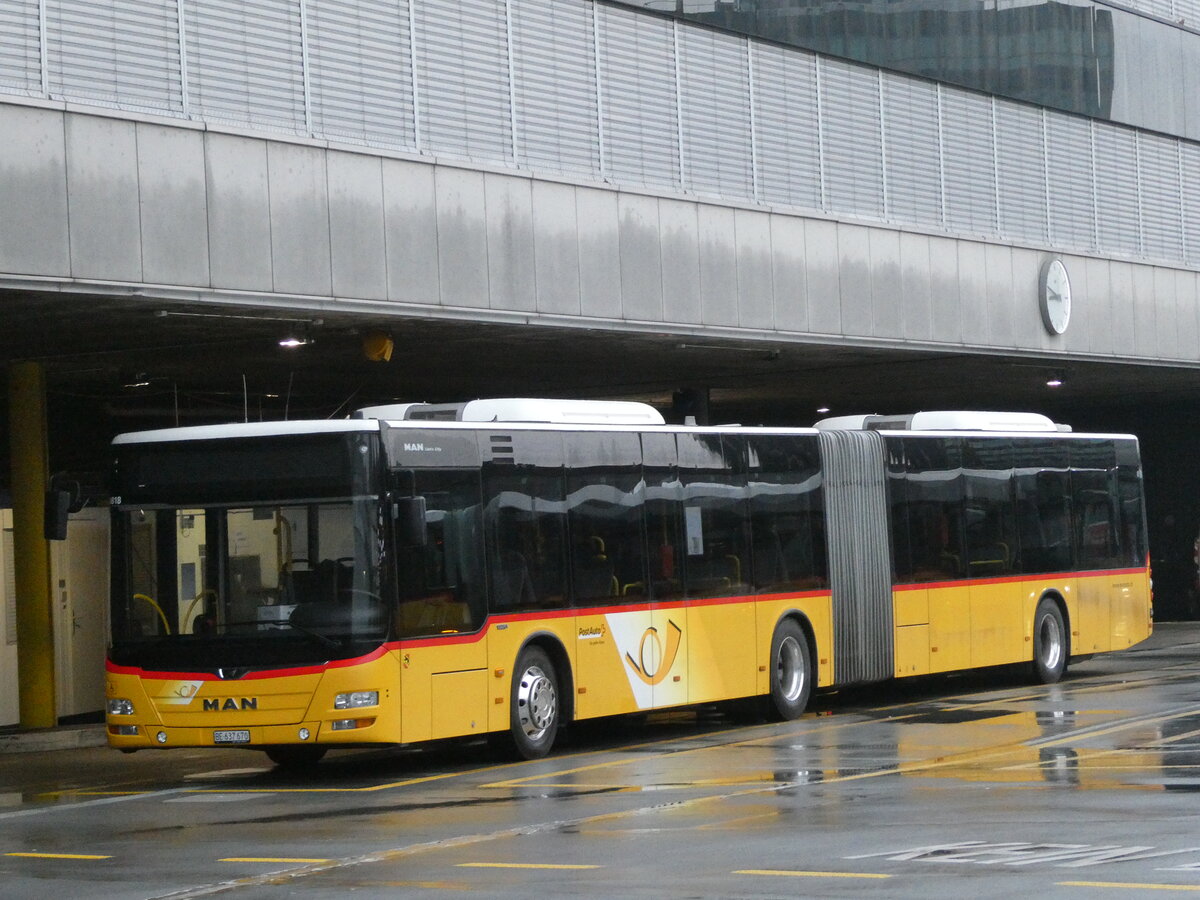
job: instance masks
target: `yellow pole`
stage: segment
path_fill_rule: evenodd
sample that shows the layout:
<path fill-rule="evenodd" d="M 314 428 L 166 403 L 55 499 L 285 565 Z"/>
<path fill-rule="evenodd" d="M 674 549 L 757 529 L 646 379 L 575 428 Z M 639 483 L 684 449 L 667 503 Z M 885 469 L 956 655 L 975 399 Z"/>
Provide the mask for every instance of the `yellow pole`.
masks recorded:
<path fill-rule="evenodd" d="M 48 482 L 46 414 L 44 372 L 40 363 L 20 362 L 12 365 L 9 374 L 10 448 L 13 510 L 20 726 L 25 729 L 53 727 L 57 724 L 55 690 L 54 641 L 51 613 L 51 582 L 49 545 L 44 536 L 44 497 Z"/>

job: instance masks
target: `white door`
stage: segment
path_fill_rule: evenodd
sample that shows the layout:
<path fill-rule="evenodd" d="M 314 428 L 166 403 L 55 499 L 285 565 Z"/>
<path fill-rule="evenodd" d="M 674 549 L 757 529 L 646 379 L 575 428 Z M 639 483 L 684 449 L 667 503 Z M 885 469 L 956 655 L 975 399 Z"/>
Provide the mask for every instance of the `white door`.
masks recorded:
<path fill-rule="evenodd" d="M 69 522 L 67 541 L 52 543 L 52 602 L 54 617 L 58 716 L 73 716 L 102 710 L 104 702 L 104 661 L 107 642 L 110 551 L 109 546 L 109 518 L 107 509 L 87 509 L 72 516 Z"/>

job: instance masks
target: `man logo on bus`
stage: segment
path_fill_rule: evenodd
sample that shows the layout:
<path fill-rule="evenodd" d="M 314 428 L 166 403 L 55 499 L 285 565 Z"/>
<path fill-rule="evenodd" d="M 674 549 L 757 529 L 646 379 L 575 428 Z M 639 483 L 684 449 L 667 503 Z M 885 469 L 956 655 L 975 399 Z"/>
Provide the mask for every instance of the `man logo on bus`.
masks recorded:
<path fill-rule="evenodd" d="M 207 698 L 203 700 L 203 711 L 223 711 L 254 710 L 258 709 L 258 697 L 243 698 Z"/>
<path fill-rule="evenodd" d="M 628 652 L 625 656 L 629 665 L 644 683 L 653 686 L 662 682 L 670 671 L 678 653 L 682 635 L 681 629 L 672 621 L 668 620 L 668 629 L 665 652 L 659 638 L 658 629 L 652 626 L 646 629 L 642 636 L 639 648 L 639 660 L 635 660 Z"/>

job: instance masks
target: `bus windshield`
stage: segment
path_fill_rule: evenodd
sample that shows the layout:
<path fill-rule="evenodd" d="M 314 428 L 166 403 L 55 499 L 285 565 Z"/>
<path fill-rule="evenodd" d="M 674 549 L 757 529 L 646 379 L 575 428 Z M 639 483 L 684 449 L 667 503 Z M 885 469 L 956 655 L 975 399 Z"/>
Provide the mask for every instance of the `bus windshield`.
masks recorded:
<path fill-rule="evenodd" d="M 227 507 L 119 508 L 116 533 L 123 542 L 125 591 L 113 598 L 113 662 L 171 671 L 208 671 L 223 668 L 275 668 L 352 657 L 369 651 L 385 640 L 391 617 L 381 595 L 378 501 L 362 498 L 290 503 L 273 502 Z"/>

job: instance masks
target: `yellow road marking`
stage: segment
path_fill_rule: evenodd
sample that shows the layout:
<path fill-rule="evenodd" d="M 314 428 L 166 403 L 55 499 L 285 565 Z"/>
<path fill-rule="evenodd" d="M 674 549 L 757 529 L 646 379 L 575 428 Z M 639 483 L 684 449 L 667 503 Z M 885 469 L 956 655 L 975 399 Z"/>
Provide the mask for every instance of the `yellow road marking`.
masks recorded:
<path fill-rule="evenodd" d="M 1071 882 L 1059 882 L 1058 886 L 1123 889 L 1200 892 L 1200 886 L 1192 885 L 1152 883 L 1091 882 L 1087 881 L 1075 881 Z"/>
<path fill-rule="evenodd" d="M 114 857 L 107 855 L 75 854 L 55 853 L 33 852 L 10 852 L 3 855 L 13 857 L 56 859 L 97 860 L 110 859 Z"/>
<path fill-rule="evenodd" d="M 329 863 L 331 860 L 327 858 L 291 858 L 269 857 L 233 857 L 219 859 L 220 862 L 259 863 Z"/>
<path fill-rule="evenodd" d="M 579 870 L 598 869 L 603 867 L 598 865 L 574 864 L 543 864 L 521 863 L 494 863 L 474 862 L 458 864 L 457 867 L 491 868 L 532 869 L 569 870 Z"/>
<path fill-rule="evenodd" d="M 792 877 L 852 878 L 871 879 L 886 879 L 893 876 L 887 874 L 871 873 L 828 872 L 822 871 L 780 870 L 767 870 L 750 869 L 734 871 L 734 875 L 754 875 Z"/>

